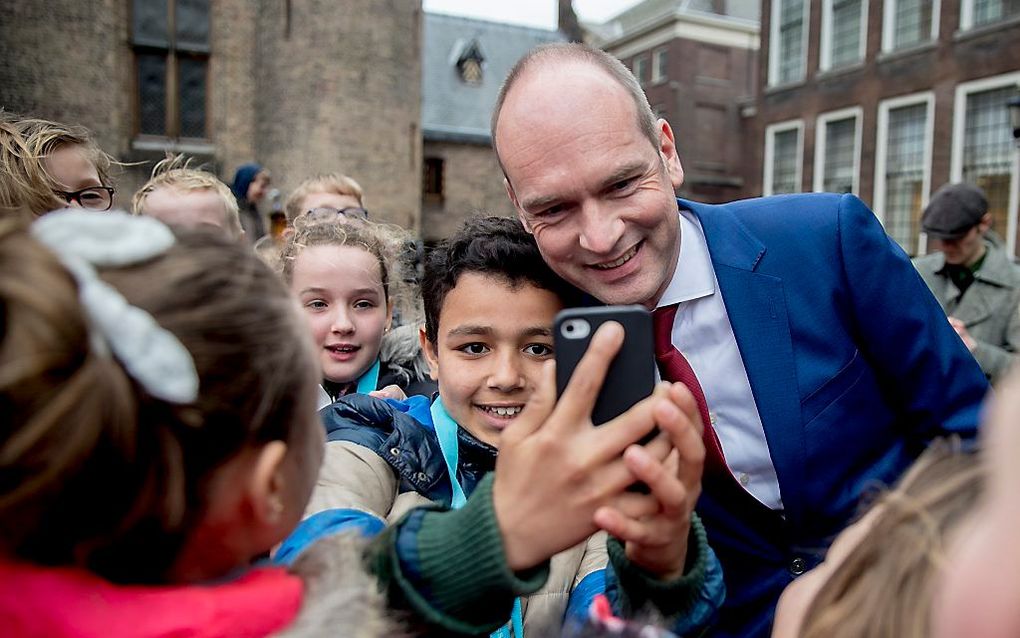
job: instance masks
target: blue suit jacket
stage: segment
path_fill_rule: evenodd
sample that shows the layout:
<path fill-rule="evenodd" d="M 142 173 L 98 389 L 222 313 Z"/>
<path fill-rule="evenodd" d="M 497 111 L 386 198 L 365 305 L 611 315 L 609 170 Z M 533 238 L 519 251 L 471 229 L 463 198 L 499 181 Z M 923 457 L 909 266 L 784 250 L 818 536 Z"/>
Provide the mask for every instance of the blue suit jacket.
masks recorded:
<path fill-rule="evenodd" d="M 785 517 L 759 516 L 764 510 L 743 506 L 733 493 L 706 482 L 699 508 L 712 545 L 723 564 L 728 594 L 716 635 L 767 636 L 776 599 L 795 573 L 816 564 L 833 538 L 855 515 L 861 494 L 876 484 L 892 484 L 932 438 L 951 432 L 972 438 L 988 385 L 982 373 L 905 254 L 887 235 L 871 211 L 853 195 L 807 194 L 707 205 L 681 200 L 678 205 L 693 212 L 701 222 L 722 295 L 753 392 L 780 485 Z"/>

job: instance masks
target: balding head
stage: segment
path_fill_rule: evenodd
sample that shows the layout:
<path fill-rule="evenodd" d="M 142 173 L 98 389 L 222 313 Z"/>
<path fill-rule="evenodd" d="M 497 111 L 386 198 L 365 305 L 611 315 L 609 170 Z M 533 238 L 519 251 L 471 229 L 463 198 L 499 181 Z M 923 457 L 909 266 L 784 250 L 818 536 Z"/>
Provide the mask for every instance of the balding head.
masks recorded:
<path fill-rule="evenodd" d="M 604 51 L 579 43 L 553 43 L 535 47 L 519 60 L 511 70 L 500 89 L 491 119 L 490 128 L 493 147 L 502 169 L 502 160 L 499 155 L 497 135 L 501 113 L 508 96 L 515 87 L 546 72 L 561 68 L 568 64 L 589 65 L 605 73 L 608 80 L 617 84 L 625 91 L 634 105 L 637 125 L 643 134 L 654 147 L 658 147 L 658 131 L 657 120 L 638 81 L 626 66 L 617 59 Z M 549 94 L 548 99 L 555 99 L 556 95 Z"/>

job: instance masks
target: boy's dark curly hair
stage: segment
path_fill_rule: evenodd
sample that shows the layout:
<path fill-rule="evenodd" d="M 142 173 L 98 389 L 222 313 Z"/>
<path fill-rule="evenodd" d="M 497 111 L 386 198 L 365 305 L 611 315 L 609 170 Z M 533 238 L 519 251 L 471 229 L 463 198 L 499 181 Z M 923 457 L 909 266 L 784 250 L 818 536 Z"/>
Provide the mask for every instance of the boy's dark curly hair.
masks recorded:
<path fill-rule="evenodd" d="M 421 288 L 424 306 L 426 336 L 431 343 L 437 343 L 439 315 L 448 293 L 455 287 L 460 276 L 465 273 L 477 273 L 503 280 L 513 289 L 525 283 L 550 291 L 557 295 L 566 307 L 578 305 L 582 298 L 582 293 L 557 275 L 546 265 L 533 238 L 516 218 L 486 216 L 469 219 L 450 237 L 431 250 L 426 259 Z"/>

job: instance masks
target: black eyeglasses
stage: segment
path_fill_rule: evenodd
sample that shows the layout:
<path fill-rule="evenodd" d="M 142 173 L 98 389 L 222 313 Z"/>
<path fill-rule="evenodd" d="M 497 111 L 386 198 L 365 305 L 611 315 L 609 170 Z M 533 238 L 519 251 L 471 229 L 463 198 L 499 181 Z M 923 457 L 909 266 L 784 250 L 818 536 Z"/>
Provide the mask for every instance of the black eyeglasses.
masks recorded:
<path fill-rule="evenodd" d="M 340 209 L 329 207 L 317 207 L 306 212 L 306 216 L 313 219 L 330 219 L 341 216 L 367 220 L 369 216 L 368 212 L 365 208 L 359 207 L 348 207 Z"/>
<path fill-rule="evenodd" d="M 108 210 L 112 207 L 115 192 L 115 188 L 104 186 L 97 186 L 71 192 L 54 189 L 53 192 L 65 200 L 68 205 L 74 202 L 83 208 L 98 211 L 104 211 Z"/>

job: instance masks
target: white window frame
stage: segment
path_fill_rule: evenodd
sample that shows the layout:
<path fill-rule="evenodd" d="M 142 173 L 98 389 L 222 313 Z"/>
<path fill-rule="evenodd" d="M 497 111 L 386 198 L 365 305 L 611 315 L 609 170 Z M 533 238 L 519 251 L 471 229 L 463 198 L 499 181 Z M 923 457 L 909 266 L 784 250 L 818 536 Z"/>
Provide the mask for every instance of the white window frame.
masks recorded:
<path fill-rule="evenodd" d="M 764 164 L 763 179 L 763 195 L 768 196 L 773 195 L 773 185 L 774 139 L 776 134 L 796 129 L 798 133 L 796 173 L 796 182 L 798 189 L 802 188 L 803 167 L 804 123 L 802 119 L 796 119 L 776 123 L 766 126 L 765 133 Z"/>
<path fill-rule="evenodd" d="M 819 69 L 824 72 L 832 69 L 832 32 L 833 4 L 835 0 L 822 0 L 822 17 L 820 39 L 820 56 Z M 860 37 L 859 48 L 859 62 L 863 62 L 866 54 L 868 23 L 868 0 L 861 0 L 861 9 Z M 845 65 L 849 67 L 854 65 Z"/>
<path fill-rule="evenodd" d="M 883 53 L 891 53 L 902 49 L 894 49 L 895 25 L 896 8 L 898 0 L 884 0 L 883 7 L 882 44 L 881 49 Z M 941 6 L 941 0 L 934 0 L 932 8 L 932 19 L 931 30 L 929 36 L 929 42 L 937 40 L 939 35 Z M 910 46 L 901 50 L 909 50 Z"/>
<path fill-rule="evenodd" d="M 934 93 L 930 90 L 881 101 L 878 106 L 878 113 L 876 133 L 876 140 L 874 186 L 874 212 L 881 222 L 885 225 L 885 194 L 886 180 L 885 176 L 887 159 L 889 114 L 891 110 L 923 103 L 926 107 L 925 151 L 922 184 L 922 209 L 927 206 L 930 196 L 933 147 L 934 119 Z M 926 238 L 923 232 L 918 235 L 917 254 L 922 256 L 926 251 Z"/>
<path fill-rule="evenodd" d="M 855 106 L 820 114 L 817 119 L 815 130 L 815 150 L 813 188 L 814 192 L 822 192 L 824 185 L 824 178 L 825 156 L 827 140 L 827 129 L 829 122 L 845 120 L 851 118 L 855 118 L 855 130 L 852 193 L 859 196 L 860 176 L 860 162 L 862 142 L 863 120 L 863 109 L 859 106 Z"/>
<path fill-rule="evenodd" d="M 969 94 L 1020 85 L 1020 72 L 1013 72 L 961 83 L 955 89 L 950 174 L 950 181 L 954 183 L 963 181 L 963 150 L 966 127 L 966 101 Z M 1014 143 L 1014 161 L 1012 162 L 1008 208 L 1006 238 L 1007 251 L 1009 255 L 1016 255 L 1017 209 L 1020 204 L 1020 151 Z"/>
<path fill-rule="evenodd" d="M 658 83 L 665 80 L 666 76 L 663 72 L 662 66 L 660 63 L 660 55 L 664 55 L 668 57 L 668 47 L 659 47 L 651 51 L 651 83 Z"/>
<path fill-rule="evenodd" d="M 802 75 L 798 80 L 787 81 L 782 83 L 778 82 L 779 62 L 779 49 L 778 43 L 779 37 L 779 16 L 781 4 L 781 0 L 771 0 L 771 14 L 769 44 L 768 86 L 787 85 L 801 82 L 805 79 L 807 71 L 807 49 L 810 32 L 810 12 L 811 0 L 803 0 L 804 12 L 802 24 L 803 35 L 802 40 L 801 59 L 804 61 Z"/>

